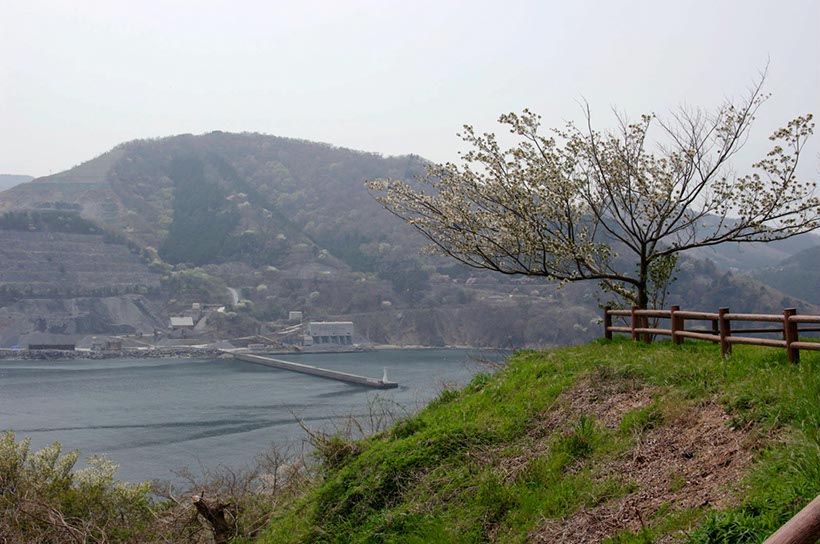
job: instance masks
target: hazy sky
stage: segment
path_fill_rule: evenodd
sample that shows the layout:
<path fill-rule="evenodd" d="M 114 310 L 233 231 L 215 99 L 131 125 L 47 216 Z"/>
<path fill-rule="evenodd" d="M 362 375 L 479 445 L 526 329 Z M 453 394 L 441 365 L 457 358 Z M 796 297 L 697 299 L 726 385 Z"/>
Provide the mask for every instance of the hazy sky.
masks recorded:
<path fill-rule="evenodd" d="M 693 105 L 715 105 L 725 97 L 740 95 L 769 61 L 768 90 L 774 95 L 762 111 L 751 152 L 764 151 L 765 137 L 778 125 L 799 114 L 820 112 L 820 0 L 664 1 L 419 1 L 168 1 L 0 0 L 0 173 L 43 175 L 61 171 L 131 139 L 213 131 L 252 131 L 313 140 L 387 154 L 416 153 L 436 161 L 454 160 L 462 142 L 454 135 L 465 122 L 493 131 L 498 114 L 527 107 L 542 114 L 548 127 L 581 118 L 578 98 L 586 97 L 602 127 L 613 120 L 609 109 L 614 105 L 634 116 L 650 111 L 663 112 L 684 101 Z M 810 173 L 820 173 L 820 135 L 816 135 L 806 157 Z"/>

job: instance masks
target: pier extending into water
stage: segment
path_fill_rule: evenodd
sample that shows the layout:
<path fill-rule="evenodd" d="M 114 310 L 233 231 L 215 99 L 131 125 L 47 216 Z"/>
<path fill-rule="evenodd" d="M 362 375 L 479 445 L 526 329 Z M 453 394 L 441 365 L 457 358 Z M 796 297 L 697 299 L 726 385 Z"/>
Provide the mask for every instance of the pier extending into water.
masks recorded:
<path fill-rule="evenodd" d="M 398 388 L 398 383 L 388 381 L 385 379 L 378 379 L 332 370 L 276 359 L 270 357 L 225 351 L 223 351 L 236 359 L 273 368 L 292 371 L 359 385 L 380 389 Z"/>

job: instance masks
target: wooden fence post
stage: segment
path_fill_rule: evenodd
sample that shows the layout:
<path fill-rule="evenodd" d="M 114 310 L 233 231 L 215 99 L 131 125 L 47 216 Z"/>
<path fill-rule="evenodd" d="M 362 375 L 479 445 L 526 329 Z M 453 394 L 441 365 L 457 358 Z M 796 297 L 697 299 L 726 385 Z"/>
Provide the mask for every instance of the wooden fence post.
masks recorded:
<path fill-rule="evenodd" d="M 719 316 L 718 320 L 721 349 L 721 356 L 725 358 L 729 354 L 732 352 L 732 347 L 728 339 L 731 334 L 731 328 L 730 321 L 725 317 L 728 312 L 729 314 L 729 308 L 720 308 L 718 312 Z"/>
<path fill-rule="evenodd" d="M 640 338 L 636 330 L 640 326 L 638 321 L 639 317 L 637 316 L 636 312 L 640 307 L 634 304 L 631 308 L 631 335 L 633 341 L 636 341 Z"/>
<path fill-rule="evenodd" d="M 672 305 L 670 309 L 670 327 L 672 340 L 674 344 L 679 345 L 683 342 L 683 338 L 678 336 L 677 337 L 677 332 L 683 328 L 679 322 L 679 318 L 674 314 L 681 309 L 680 308 L 679 305 Z"/>
<path fill-rule="evenodd" d="M 791 321 L 790 317 L 796 315 L 796 309 L 792 308 L 784 309 L 783 325 L 784 337 L 788 359 L 792 363 L 799 363 L 799 350 L 791 346 L 792 343 L 799 341 L 798 335 L 799 337 L 797 323 Z"/>
<path fill-rule="evenodd" d="M 611 307 L 608 303 L 604 309 L 604 316 L 605 338 L 608 340 L 612 340 L 612 332 L 610 329 L 612 326 L 612 317 L 610 313 Z"/>

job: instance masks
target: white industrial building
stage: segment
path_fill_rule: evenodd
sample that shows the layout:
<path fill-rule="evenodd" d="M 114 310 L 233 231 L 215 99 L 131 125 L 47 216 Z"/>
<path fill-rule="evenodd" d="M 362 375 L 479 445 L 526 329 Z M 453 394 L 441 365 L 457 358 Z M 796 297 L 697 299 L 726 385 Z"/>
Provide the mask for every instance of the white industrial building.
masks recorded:
<path fill-rule="evenodd" d="M 301 311 L 290 311 L 288 317 L 288 321 L 293 322 L 301 323 L 303 318 L 303 312 Z"/>
<path fill-rule="evenodd" d="M 305 340 L 305 345 L 353 345 L 354 326 L 352 322 L 309 322 L 306 329 Z"/>
<path fill-rule="evenodd" d="M 178 329 L 189 329 L 194 327 L 193 317 L 189 316 L 171 316 L 170 319 L 170 327 L 175 330 Z"/>

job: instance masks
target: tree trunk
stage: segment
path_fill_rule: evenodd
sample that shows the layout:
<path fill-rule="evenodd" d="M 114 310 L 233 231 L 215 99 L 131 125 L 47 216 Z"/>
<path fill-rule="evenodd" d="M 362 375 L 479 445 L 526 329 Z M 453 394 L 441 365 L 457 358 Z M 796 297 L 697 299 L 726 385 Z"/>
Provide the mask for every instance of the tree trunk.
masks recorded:
<path fill-rule="evenodd" d="M 641 282 L 638 286 L 638 299 L 637 303 L 640 309 L 647 309 L 648 305 L 648 297 L 647 288 L 645 282 Z"/>
<path fill-rule="evenodd" d="M 647 309 L 648 303 L 648 274 L 649 264 L 647 261 L 645 254 L 642 254 L 639 266 L 639 272 L 637 289 L 638 291 L 638 297 L 637 304 L 642 309 Z"/>
<path fill-rule="evenodd" d="M 637 286 L 638 294 L 638 305 L 640 309 L 647 309 L 648 305 L 648 268 L 649 266 L 645 254 L 641 254 L 641 259 L 639 273 L 639 282 Z M 641 316 L 639 320 L 640 327 L 645 328 L 649 326 L 649 319 L 645 316 Z M 641 336 L 641 340 L 647 343 L 652 343 L 652 335 L 644 332 Z"/>
<path fill-rule="evenodd" d="M 210 506 L 201 496 L 193 496 L 192 501 L 198 512 L 206 521 L 210 525 L 214 538 L 215 544 L 228 544 L 231 538 L 234 534 L 234 530 L 226 518 L 225 514 L 229 504 L 218 502 Z"/>

